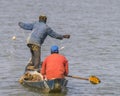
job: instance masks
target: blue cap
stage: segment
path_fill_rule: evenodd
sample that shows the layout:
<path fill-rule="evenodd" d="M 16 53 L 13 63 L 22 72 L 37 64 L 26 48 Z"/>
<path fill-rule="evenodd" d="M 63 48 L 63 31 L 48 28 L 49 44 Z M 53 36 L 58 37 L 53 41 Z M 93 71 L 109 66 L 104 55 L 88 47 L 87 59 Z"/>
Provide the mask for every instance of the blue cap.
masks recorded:
<path fill-rule="evenodd" d="M 55 45 L 51 47 L 51 53 L 58 53 L 59 51 L 59 50 L 58 46 Z"/>

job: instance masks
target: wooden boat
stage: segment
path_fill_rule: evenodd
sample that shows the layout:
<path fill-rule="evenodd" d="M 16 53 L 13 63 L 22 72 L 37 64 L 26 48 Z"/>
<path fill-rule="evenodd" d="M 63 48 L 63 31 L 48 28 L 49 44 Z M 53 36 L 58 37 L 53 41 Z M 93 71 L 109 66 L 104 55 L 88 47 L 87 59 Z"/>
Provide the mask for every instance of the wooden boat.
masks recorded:
<path fill-rule="evenodd" d="M 66 90 L 67 82 L 69 81 L 63 78 L 64 79 L 58 79 L 58 78 L 50 80 L 43 80 L 43 78 L 41 74 L 36 71 L 28 71 L 22 76 L 21 77 L 19 80 L 19 81 L 21 84 L 36 88 L 40 88 L 39 89 L 44 91 L 47 92 L 59 92 L 64 91 L 65 88 Z"/>
<path fill-rule="evenodd" d="M 48 81 L 44 80 L 40 81 L 35 81 L 23 80 L 23 85 L 26 85 L 31 87 L 38 88 L 41 90 L 43 90 L 48 93 L 55 92 L 61 92 L 65 90 L 67 85 L 68 80 L 64 79 L 55 79 L 51 80 L 46 80 Z"/>

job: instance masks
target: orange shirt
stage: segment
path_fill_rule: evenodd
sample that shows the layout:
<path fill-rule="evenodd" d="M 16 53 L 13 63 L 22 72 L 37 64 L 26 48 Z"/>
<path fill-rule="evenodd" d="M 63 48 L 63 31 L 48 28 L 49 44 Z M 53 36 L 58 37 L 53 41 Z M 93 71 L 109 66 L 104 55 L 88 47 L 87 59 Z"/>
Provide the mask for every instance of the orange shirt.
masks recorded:
<path fill-rule="evenodd" d="M 65 75 L 68 75 L 68 63 L 67 59 L 63 56 L 59 54 L 55 53 L 53 54 L 52 54 L 45 58 L 45 60 L 44 60 L 42 65 L 41 72 L 42 75 L 46 75 L 47 79 L 62 78 L 64 78 Z"/>

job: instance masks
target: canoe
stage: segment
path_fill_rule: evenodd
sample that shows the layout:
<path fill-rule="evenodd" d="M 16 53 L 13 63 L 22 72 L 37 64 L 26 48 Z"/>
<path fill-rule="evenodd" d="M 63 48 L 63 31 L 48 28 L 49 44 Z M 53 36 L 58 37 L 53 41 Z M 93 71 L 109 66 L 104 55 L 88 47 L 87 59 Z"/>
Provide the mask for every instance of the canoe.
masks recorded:
<path fill-rule="evenodd" d="M 65 90 L 67 85 L 68 80 L 64 78 L 60 79 L 59 77 L 59 79 L 57 78 L 50 80 L 44 80 L 41 74 L 42 73 L 40 73 L 36 71 L 26 71 L 28 72 L 24 72 L 26 73 L 24 74 L 20 77 L 19 82 L 20 83 L 26 86 L 26 85 L 33 88 L 37 88 L 41 90 L 39 91 L 44 91 L 49 93 L 52 92 L 61 92 Z"/>
<path fill-rule="evenodd" d="M 46 80 L 48 81 L 44 80 L 40 81 L 35 81 L 23 80 L 23 85 L 26 85 L 31 87 L 38 88 L 41 90 L 43 90 L 48 93 L 55 92 L 60 92 L 65 91 L 67 84 L 68 80 L 64 79 L 55 79 L 51 80 Z"/>

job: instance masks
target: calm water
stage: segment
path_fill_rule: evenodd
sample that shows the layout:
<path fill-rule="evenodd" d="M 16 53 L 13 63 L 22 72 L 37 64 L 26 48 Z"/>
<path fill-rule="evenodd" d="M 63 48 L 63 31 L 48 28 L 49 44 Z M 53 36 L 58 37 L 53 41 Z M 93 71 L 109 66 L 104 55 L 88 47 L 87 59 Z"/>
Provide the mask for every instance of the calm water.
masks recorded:
<path fill-rule="evenodd" d="M 1 32 L 0 39 L 0 96 L 120 96 L 120 37 L 120 0 L 0 0 L 0 34 Z M 55 31 L 61 34 L 71 34 L 71 38 L 68 40 L 63 40 L 61 41 L 47 37 L 42 47 L 42 61 L 49 53 L 50 46 L 55 44 L 65 48 L 59 52 L 66 56 L 69 62 L 70 75 L 75 75 L 88 78 L 90 75 L 94 75 L 98 76 L 101 80 L 101 84 L 97 85 L 91 85 L 88 81 L 80 80 L 69 78 L 68 89 L 67 94 L 46 94 L 24 87 L 18 83 L 18 78 L 22 75 L 24 71 L 24 67 L 25 67 L 30 56 L 30 52 L 26 45 L 26 38 L 30 31 L 26 31 L 21 29 L 17 25 L 19 21 L 28 22 L 32 22 L 38 20 L 38 16 L 42 14 L 48 15 L 48 25 L 52 27 Z M 16 36 L 18 38 L 15 40 L 11 40 L 12 36 Z"/>

